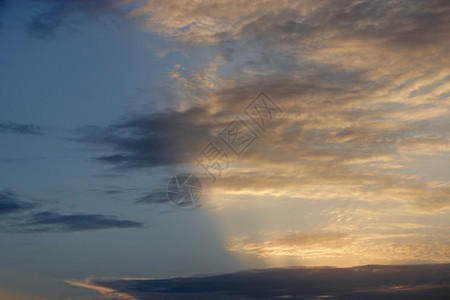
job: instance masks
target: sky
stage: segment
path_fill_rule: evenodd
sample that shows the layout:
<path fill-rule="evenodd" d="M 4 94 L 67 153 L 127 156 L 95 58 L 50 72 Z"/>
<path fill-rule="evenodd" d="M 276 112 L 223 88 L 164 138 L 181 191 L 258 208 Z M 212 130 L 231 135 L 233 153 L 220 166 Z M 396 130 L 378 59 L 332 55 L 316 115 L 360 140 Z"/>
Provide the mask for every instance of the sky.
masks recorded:
<path fill-rule="evenodd" d="M 97 0 L 0 0 L 0 299 L 38 299 L 258 299 L 284 297 L 300 299 L 345 298 L 445 299 L 450 293 L 450 38 L 450 3 L 446 1 L 247 1 L 217 0 L 205 1 Z M 179 207 L 170 202 L 167 192 L 171 178 L 179 174 L 191 174 L 201 182 L 201 193 L 194 208 Z"/>

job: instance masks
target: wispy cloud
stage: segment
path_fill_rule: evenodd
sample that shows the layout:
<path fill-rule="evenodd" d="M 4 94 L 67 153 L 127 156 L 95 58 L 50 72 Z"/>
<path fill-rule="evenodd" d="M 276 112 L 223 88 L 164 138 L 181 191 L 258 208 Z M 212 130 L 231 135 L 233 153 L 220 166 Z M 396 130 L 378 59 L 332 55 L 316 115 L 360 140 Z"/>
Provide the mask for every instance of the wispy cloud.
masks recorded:
<path fill-rule="evenodd" d="M 227 250 L 254 254 L 259 257 L 290 257 L 298 259 L 304 262 L 311 262 L 326 259 L 333 261 L 337 264 L 341 260 L 350 258 L 358 262 L 363 261 L 368 263 L 405 262 L 413 262 L 422 261 L 441 263 L 450 263 L 450 246 L 444 243 L 413 241 L 421 234 L 413 233 L 401 233 L 397 230 L 390 233 L 378 230 L 379 233 L 344 233 L 338 232 L 326 233 L 291 233 L 283 236 L 273 237 L 258 237 L 237 239 L 235 243 L 229 245 Z M 423 234 L 430 238 L 431 234 Z"/>
<path fill-rule="evenodd" d="M 9 190 L 0 190 L 0 215 L 15 213 L 19 213 L 25 211 L 27 211 L 37 206 L 35 205 L 37 204 L 30 202 L 19 199 L 21 197 L 14 192 Z"/>
<path fill-rule="evenodd" d="M 134 228 L 141 228 L 144 224 L 139 222 L 128 220 L 120 219 L 115 216 L 110 215 L 92 214 L 61 214 L 51 211 L 42 211 L 24 215 L 13 221 L 9 219 L 7 223 L 0 226 L 0 231 L 8 233 L 34 233 L 57 232 L 70 232 L 107 229 Z"/>
<path fill-rule="evenodd" d="M 0 193 L 0 215 L 2 215 L 0 222 L 0 231 L 11 233 L 31 233 L 54 232 L 68 232 L 105 229 L 122 228 L 140 228 L 144 226 L 143 223 L 130 220 L 122 219 L 112 215 L 78 213 L 80 214 L 61 214 L 53 210 L 44 210 L 38 201 L 34 200 L 23 200 L 23 197 L 10 190 L 2 190 Z"/>
<path fill-rule="evenodd" d="M 110 288 L 104 287 L 97 285 L 91 283 L 89 279 L 84 281 L 69 280 L 65 280 L 65 282 L 74 286 L 90 289 L 94 290 L 98 292 L 104 297 L 116 299 L 131 300 L 136 300 L 136 298 L 124 293 L 120 293 Z"/>
<path fill-rule="evenodd" d="M 111 19 L 111 16 L 121 14 L 121 10 L 117 4 L 123 1 L 93 1 L 85 0 L 63 1 L 63 2 L 55 0 L 40 0 L 38 1 L 47 5 L 43 12 L 38 13 L 32 16 L 31 21 L 27 24 L 28 33 L 33 37 L 41 39 L 50 39 L 54 37 L 57 30 L 61 28 L 72 30 L 79 27 L 80 23 L 87 21 L 107 23 L 108 19 Z"/>
<path fill-rule="evenodd" d="M 143 223 L 127 220 L 123 220 L 111 215 L 89 214 L 61 214 L 47 211 L 49 212 L 39 212 L 31 214 L 26 222 L 14 228 L 13 231 L 28 233 L 33 232 L 64 232 L 79 231 L 105 229 L 120 228 L 138 228 L 143 226 Z"/>
<path fill-rule="evenodd" d="M 14 134 L 33 135 L 42 135 L 45 133 L 45 129 L 41 126 L 40 125 L 28 124 L 23 124 L 11 122 L 1 122 L 0 120 L 0 133 L 10 133 Z"/>

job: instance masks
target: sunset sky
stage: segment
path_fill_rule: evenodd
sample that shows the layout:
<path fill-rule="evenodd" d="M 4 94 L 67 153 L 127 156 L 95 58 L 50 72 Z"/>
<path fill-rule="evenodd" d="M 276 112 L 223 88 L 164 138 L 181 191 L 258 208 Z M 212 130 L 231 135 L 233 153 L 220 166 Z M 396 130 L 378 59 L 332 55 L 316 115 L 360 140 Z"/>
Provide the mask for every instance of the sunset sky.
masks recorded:
<path fill-rule="evenodd" d="M 93 0 L 0 0 L 0 299 L 157 299 L 242 299 L 279 296 L 336 298 L 401 293 L 406 299 L 443 298 L 450 292 L 450 1 L 269 1 L 213 0 L 209 1 Z M 166 192 L 169 179 L 180 173 L 190 173 L 200 178 L 203 188 L 198 208 L 183 210 L 169 203 Z M 222 139 L 234 122 L 242 122 L 251 138 L 241 151 L 234 152 Z M 212 142 L 224 157 L 207 173 L 197 160 Z M 271 115 L 246 114 L 261 97 L 274 108 Z M 288 284 L 293 277 L 299 282 L 294 288 Z M 239 282 L 248 282 L 248 289 L 239 286 Z M 359 290 L 349 283 L 357 281 Z"/>

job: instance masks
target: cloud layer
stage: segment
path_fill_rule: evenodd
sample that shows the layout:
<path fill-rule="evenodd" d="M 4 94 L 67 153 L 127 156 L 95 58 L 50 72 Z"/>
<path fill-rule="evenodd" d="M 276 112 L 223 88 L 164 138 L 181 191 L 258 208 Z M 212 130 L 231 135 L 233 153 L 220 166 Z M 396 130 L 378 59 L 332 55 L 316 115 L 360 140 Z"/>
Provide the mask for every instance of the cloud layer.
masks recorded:
<path fill-rule="evenodd" d="M 20 212 L 29 210 L 37 205 L 33 203 L 21 200 L 19 198 L 17 194 L 11 191 L 7 190 L 0 190 L 0 215 L 2 215 Z"/>
<path fill-rule="evenodd" d="M 272 123 L 270 129 L 238 162 L 239 167 L 228 173 L 216 187 L 222 191 L 247 191 L 251 193 L 271 193 L 282 190 L 285 195 L 312 198 L 332 198 L 339 194 L 366 201 L 389 200 L 412 203 L 419 209 L 430 210 L 448 207 L 450 195 L 448 185 L 429 182 L 400 171 L 417 155 L 438 155 L 449 151 L 448 122 L 449 92 L 448 41 L 442 36 L 450 21 L 448 4 L 437 0 L 425 3 L 392 1 L 380 2 L 363 1 L 338 3 L 323 1 L 316 2 L 262 1 L 236 3 L 219 1 L 187 3 L 168 1 L 164 6 L 151 1 L 133 7 L 127 17 L 141 19 L 150 31 L 187 43 L 210 45 L 215 53 L 207 65 L 197 70 L 188 70 L 177 64 L 169 74 L 173 82 L 166 85 L 176 89 L 177 94 L 169 111 L 147 115 L 129 116 L 106 128 L 88 127 L 78 129 L 78 141 L 102 146 L 114 151 L 95 157 L 99 161 L 128 169 L 192 163 L 192 158 L 209 140 L 211 134 L 217 134 L 238 115 L 242 115 L 244 107 L 264 88 L 285 112 L 283 118 Z"/>
<path fill-rule="evenodd" d="M 71 284 L 95 289 L 109 296 L 115 296 L 122 299 L 147 299 L 151 298 L 178 299 L 185 299 L 190 296 L 199 299 L 262 299 L 291 298 L 302 299 L 306 298 L 357 299 L 446 299 L 450 290 L 449 272 L 450 267 L 447 263 L 442 265 L 386 266 L 369 265 L 351 268 L 308 268 L 270 269 L 249 271 L 220 275 L 162 279 L 126 279 L 113 281 L 91 280 L 87 282 L 67 281 Z"/>
<path fill-rule="evenodd" d="M 116 1 L 91 4 L 81 0 L 63 4 L 50 1 L 51 10 L 33 17 L 28 30 L 36 36 L 52 35 L 60 27 L 71 23 L 71 16 L 112 15 L 139 25 L 148 32 L 159 35 L 174 43 L 174 49 L 165 49 L 164 53 L 180 50 L 180 45 L 189 50 L 208 49 L 204 63 L 191 69 L 177 62 L 167 73 L 167 81 L 158 88 L 170 95 L 161 100 L 168 108 L 162 111 L 123 116 L 107 126 L 82 126 L 75 131 L 73 139 L 95 151 L 91 158 L 122 173 L 143 169 L 192 166 L 200 176 L 207 174 L 191 159 L 212 140 L 230 157 L 230 165 L 215 174 L 218 179 L 208 190 L 219 200 L 208 202 L 225 210 L 235 203 L 225 203 L 219 199 L 258 197 L 284 199 L 279 206 L 304 201 L 322 207 L 336 204 L 339 218 L 328 215 L 327 223 L 310 226 L 318 232 L 338 231 L 338 236 L 327 236 L 334 247 L 324 249 L 318 244 L 295 244 L 286 232 L 261 240 L 256 235 L 231 246 L 230 250 L 250 253 L 260 256 L 276 256 L 283 253 L 301 258 L 308 254 L 308 247 L 350 256 L 368 240 L 376 249 L 379 236 L 402 235 L 405 229 L 399 220 L 416 217 L 409 240 L 397 244 L 389 241 L 375 250 L 390 259 L 449 261 L 440 254 L 447 252 L 448 218 L 450 203 L 450 183 L 447 175 L 436 171 L 433 178 L 410 170 L 427 157 L 445 162 L 449 152 L 450 67 L 448 29 L 450 25 L 450 4 L 446 1 L 175 1 Z M 259 136 L 239 158 L 219 140 L 218 135 L 237 116 L 247 123 Z M 245 114 L 244 109 L 262 89 L 284 110 L 282 117 L 271 120 L 265 132 L 260 131 Z M 161 192 L 157 191 L 137 201 L 143 203 L 161 203 Z M 426 234 L 423 227 L 435 233 L 433 243 L 420 241 Z M 312 206 L 303 208 L 307 213 L 328 214 L 326 208 L 318 212 Z M 18 126 L 5 125 L 3 130 L 18 131 Z M 301 232 L 302 240 L 315 233 Z M 384 227 L 388 222 L 392 227 L 387 231 Z M 340 246 L 342 241 L 350 242 L 347 246 Z M 403 253 L 392 257 L 391 251 Z M 263 201 L 251 205 L 264 205 Z"/>
<path fill-rule="evenodd" d="M 8 133 L 24 135 L 42 135 L 46 132 L 42 126 L 31 124 L 22 124 L 11 122 L 0 122 L 0 133 Z"/>
<path fill-rule="evenodd" d="M 119 228 L 141 228 L 144 224 L 139 222 L 120 219 L 115 216 L 98 214 L 61 214 L 53 210 L 43 210 L 42 205 L 36 200 L 23 200 L 24 197 L 10 190 L 0 190 L 0 224 L 0 232 L 11 233 L 31 233 L 54 232 L 69 232 L 91 230 Z"/>

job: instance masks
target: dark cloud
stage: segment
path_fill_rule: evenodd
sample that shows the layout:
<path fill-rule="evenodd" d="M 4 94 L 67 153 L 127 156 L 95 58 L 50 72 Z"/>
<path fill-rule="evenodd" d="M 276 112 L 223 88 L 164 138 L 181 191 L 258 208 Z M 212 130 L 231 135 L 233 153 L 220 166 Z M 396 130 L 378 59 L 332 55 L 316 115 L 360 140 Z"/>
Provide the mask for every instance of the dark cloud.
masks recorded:
<path fill-rule="evenodd" d="M 107 186 L 103 188 L 99 188 L 91 189 L 91 191 L 109 195 L 121 195 L 127 194 L 138 191 L 140 189 L 136 188 L 123 188 L 119 186 L 111 185 L 113 186 Z"/>
<path fill-rule="evenodd" d="M 192 108 L 187 111 L 179 112 L 172 111 L 150 115 L 130 116 L 105 128 L 90 126 L 81 127 L 76 130 L 75 140 L 87 144 L 113 150 L 113 153 L 95 157 L 96 160 L 112 165 L 120 169 L 126 169 L 174 165 L 188 160 L 192 154 L 192 149 L 196 147 L 196 141 L 207 138 L 209 134 L 208 126 L 201 123 L 201 119 L 205 117 L 205 112 L 197 108 Z"/>
<path fill-rule="evenodd" d="M 0 0 L 0 18 L 1 16 L 3 11 L 5 10 L 7 2 L 6 0 Z M 0 20 L 0 29 L 3 25 L 2 20 Z"/>
<path fill-rule="evenodd" d="M 406 265 L 392 266 L 372 265 L 348 268 L 332 268 L 328 267 L 312 268 L 271 269 L 241 272 L 223 275 L 147 280 L 122 280 L 110 281 L 94 280 L 90 282 L 94 286 L 109 288 L 117 292 L 129 295 L 138 299 L 162 298 L 167 299 L 185 299 L 192 297 L 199 299 L 260 299 L 290 298 L 301 299 L 329 298 L 334 299 L 447 299 L 450 292 L 450 264 L 442 264 L 438 265 Z"/>
<path fill-rule="evenodd" d="M 103 191 L 105 194 L 115 195 L 116 194 L 120 194 L 123 192 L 120 190 L 107 190 Z"/>
<path fill-rule="evenodd" d="M 122 220 L 110 215 L 90 214 L 61 214 L 49 211 L 44 212 L 38 212 L 28 215 L 25 222 L 23 223 L 12 226 L 8 231 L 12 232 L 21 233 L 59 232 L 67 232 L 93 230 L 103 229 L 124 228 L 139 228 L 144 225 L 141 223 L 129 220 Z"/>
<path fill-rule="evenodd" d="M 11 133 L 15 134 L 32 135 L 43 135 L 45 132 L 43 127 L 38 125 L 30 124 L 22 124 L 10 122 L 1 122 L 0 120 L 0 133 Z"/>
<path fill-rule="evenodd" d="M 41 230 L 39 227 L 45 228 L 48 224 L 52 231 L 75 231 L 99 229 L 116 228 L 133 228 L 142 227 L 143 224 L 138 222 L 127 220 L 121 220 L 114 216 L 95 214 L 75 214 L 65 215 L 49 212 L 41 212 L 33 215 L 32 214 L 31 221 L 28 225 L 34 228 L 32 230 Z"/>
<path fill-rule="evenodd" d="M 34 158 L 0 158 L 0 163 L 8 164 L 17 163 L 23 163 L 36 160 L 44 160 L 49 158 L 47 157 L 38 157 Z"/>
<path fill-rule="evenodd" d="M 37 205 L 36 204 L 21 200 L 19 196 L 15 193 L 11 191 L 5 190 L 0 190 L 0 215 L 3 215 L 13 213 L 17 213 L 29 210 L 35 207 Z"/>
<path fill-rule="evenodd" d="M 55 33 L 58 28 L 74 28 L 80 25 L 85 20 L 100 22 L 105 22 L 109 16 L 120 13 L 116 5 L 117 1 L 110 1 L 72 0 L 68 1 L 46 0 L 40 0 L 38 1 L 49 6 L 46 11 L 33 16 L 27 26 L 28 32 L 31 36 L 38 38 L 46 39 L 54 37 Z"/>
<path fill-rule="evenodd" d="M 11 233 L 28 233 L 51 232 L 66 232 L 103 229 L 122 228 L 139 228 L 143 226 L 143 223 L 127 220 L 123 220 L 111 215 L 93 214 L 86 214 L 82 213 L 76 214 L 60 214 L 54 211 L 49 210 L 45 211 L 37 211 L 34 209 L 40 205 L 36 200 L 30 201 L 23 200 L 24 196 L 19 195 L 12 191 L 8 190 L 0 190 L 0 219 L 0 231 Z"/>
<path fill-rule="evenodd" d="M 55 232 L 68 232 L 94 230 L 104 229 L 125 228 L 141 228 L 144 224 L 136 221 L 118 219 L 117 217 L 109 215 L 91 214 L 61 214 L 50 211 L 45 211 L 41 212 L 36 212 L 23 216 L 21 221 L 19 220 L 10 221 L 7 225 L 0 226 L 0 230 L 3 232 L 12 233 L 32 233 Z M 9 207 L 1 208 L 0 209 L 20 210 L 13 206 Z"/>

